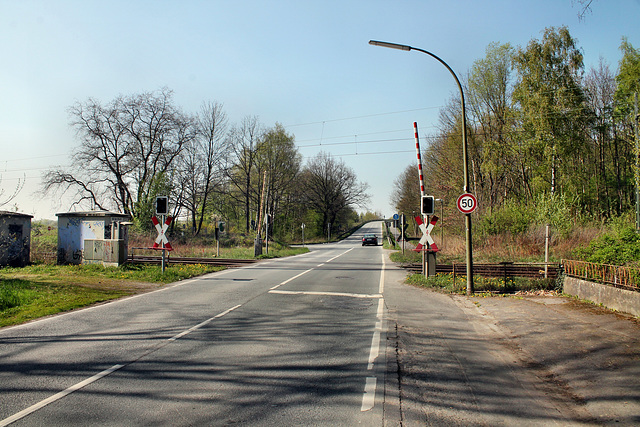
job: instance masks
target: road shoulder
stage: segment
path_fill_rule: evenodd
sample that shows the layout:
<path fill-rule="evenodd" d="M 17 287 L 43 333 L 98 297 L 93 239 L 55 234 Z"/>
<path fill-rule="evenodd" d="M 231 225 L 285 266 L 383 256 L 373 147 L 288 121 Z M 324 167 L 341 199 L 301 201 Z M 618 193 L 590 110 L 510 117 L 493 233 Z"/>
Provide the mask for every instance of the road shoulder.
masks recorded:
<path fill-rule="evenodd" d="M 638 387 L 633 379 L 639 376 L 637 323 L 613 314 L 594 312 L 560 298 L 542 299 L 488 298 L 447 295 L 403 284 L 405 273 L 391 264 L 387 270 L 385 294 L 388 316 L 387 381 L 385 389 L 385 425 L 435 425 L 444 423 L 455 425 L 580 425 L 600 423 L 638 424 Z"/>

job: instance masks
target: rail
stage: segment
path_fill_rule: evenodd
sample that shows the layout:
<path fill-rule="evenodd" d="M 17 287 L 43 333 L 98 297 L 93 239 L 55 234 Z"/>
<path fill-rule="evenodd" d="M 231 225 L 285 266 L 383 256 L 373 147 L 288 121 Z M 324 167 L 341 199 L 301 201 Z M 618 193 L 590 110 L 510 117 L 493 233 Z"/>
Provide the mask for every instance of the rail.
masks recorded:
<path fill-rule="evenodd" d="M 174 264 L 200 264 L 221 266 L 230 267 L 234 267 L 247 265 L 255 263 L 256 259 L 235 259 L 213 258 L 203 258 L 181 257 L 172 257 L 168 256 L 166 260 L 167 265 Z M 127 259 L 127 263 L 138 264 L 161 264 L 161 256 L 130 255 Z"/>
<path fill-rule="evenodd" d="M 545 265 L 547 272 L 547 278 L 552 279 L 556 279 L 562 269 L 562 265 L 555 263 L 522 263 L 502 262 L 504 263 L 484 264 L 474 263 L 473 268 L 474 275 L 499 278 L 514 277 L 545 278 Z M 466 275 L 466 264 L 462 263 L 458 264 L 436 264 L 436 273 L 448 273 L 456 275 Z M 421 271 L 421 264 L 412 264 L 404 267 L 413 271 Z"/>
<path fill-rule="evenodd" d="M 596 282 L 636 291 L 640 291 L 640 269 L 606 264 L 599 264 L 582 261 L 572 260 L 563 260 L 564 272 L 568 276 Z"/>

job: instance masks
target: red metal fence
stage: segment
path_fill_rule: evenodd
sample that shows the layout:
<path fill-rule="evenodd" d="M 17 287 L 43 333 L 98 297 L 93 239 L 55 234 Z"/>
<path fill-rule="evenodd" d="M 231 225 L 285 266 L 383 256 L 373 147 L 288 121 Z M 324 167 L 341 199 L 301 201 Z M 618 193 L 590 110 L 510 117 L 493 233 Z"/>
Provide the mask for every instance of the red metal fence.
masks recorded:
<path fill-rule="evenodd" d="M 561 260 L 564 268 L 564 273 L 568 276 L 596 282 L 632 290 L 640 291 L 640 269 L 604 264 L 599 264 L 581 261 L 571 260 Z"/>

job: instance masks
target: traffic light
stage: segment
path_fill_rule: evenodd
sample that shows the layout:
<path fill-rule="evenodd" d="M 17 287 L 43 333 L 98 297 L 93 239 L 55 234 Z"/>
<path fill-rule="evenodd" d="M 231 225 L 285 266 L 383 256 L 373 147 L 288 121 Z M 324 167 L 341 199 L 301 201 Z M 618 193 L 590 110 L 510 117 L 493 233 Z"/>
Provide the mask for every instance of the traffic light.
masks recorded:
<path fill-rule="evenodd" d="M 220 232 L 224 232 L 225 230 L 225 222 L 221 221 L 219 221 L 218 224 L 218 228 Z"/>
<path fill-rule="evenodd" d="M 422 196 L 421 213 L 424 215 L 432 215 L 434 214 L 435 206 L 435 200 L 434 196 Z"/>
<path fill-rule="evenodd" d="M 157 216 L 158 215 L 166 215 L 169 213 L 168 210 L 168 197 L 166 196 L 157 196 L 156 199 L 155 208 Z"/>

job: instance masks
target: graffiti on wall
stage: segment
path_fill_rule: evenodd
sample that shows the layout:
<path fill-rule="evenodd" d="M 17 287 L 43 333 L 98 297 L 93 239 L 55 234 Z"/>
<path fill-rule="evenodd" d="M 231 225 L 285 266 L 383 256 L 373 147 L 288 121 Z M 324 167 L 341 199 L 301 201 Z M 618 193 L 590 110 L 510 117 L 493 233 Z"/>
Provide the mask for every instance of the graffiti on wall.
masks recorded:
<path fill-rule="evenodd" d="M 30 259 L 30 222 L 12 222 L 8 220 L 0 221 L 0 265 L 18 266 L 17 267 L 28 265 Z"/>

